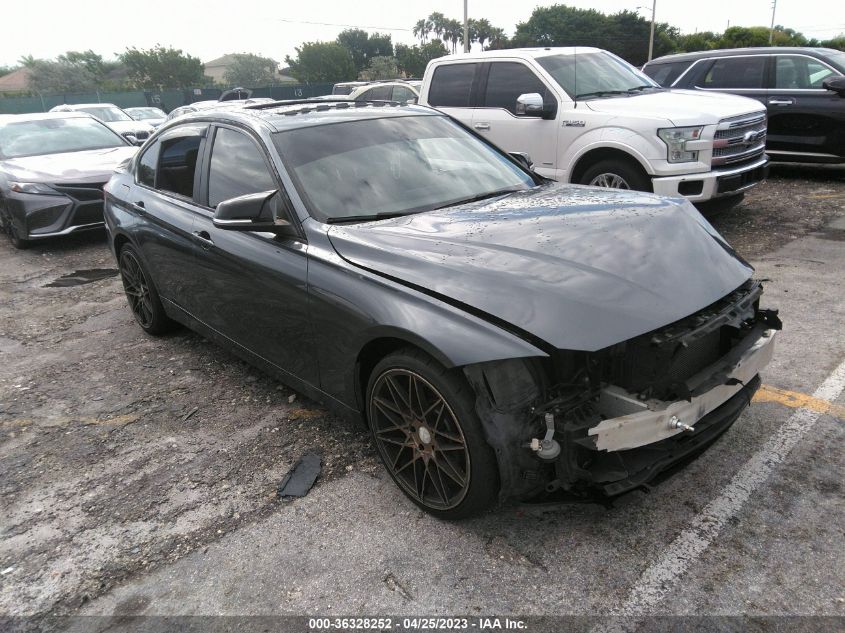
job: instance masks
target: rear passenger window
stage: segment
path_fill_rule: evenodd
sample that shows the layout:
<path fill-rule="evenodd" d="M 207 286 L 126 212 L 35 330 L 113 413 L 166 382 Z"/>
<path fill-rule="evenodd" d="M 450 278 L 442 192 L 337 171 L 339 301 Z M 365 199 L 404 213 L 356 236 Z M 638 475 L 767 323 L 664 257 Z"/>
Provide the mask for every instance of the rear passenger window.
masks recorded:
<path fill-rule="evenodd" d="M 471 92 L 477 64 L 450 64 L 439 66 L 435 71 L 430 85 L 428 97 L 429 105 L 436 107 L 470 107 Z"/>
<path fill-rule="evenodd" d="M 737 88 L 756 89 L 764 87 L 764 80 L 766 56 L 759 55 L 755 56 L 728 58 L 718 58 L 704 77 L 701 87 L 706 88 L 714 88 L 728 89 Z"/>
<path fill-rule="evenodd" d="M 365 91 L 359 98 L 361 100 L 391 100 L 391 86 L 378 86 Z"/>
<path fill-rule="evenodd" d="M 541 80 L 526 66 L 520 63 L 512 62 L 493 62 L 490 69 L 485 93 L 484 106 L 488 108 L 503 108 L 516 115 L 516 101 L 521 94 L 538 93 L 547 101 L 547 89 Z"/>
<path fill-rule="evenodd" d="M 160 158 L 156 188 L 190 198 L 193 196 L 197 160 L 202 139 L 198 136 L 168 138 L 161 141 Z"/>
<path fill-rule="evenodd" d="M 393 86 L 393 100 L 403 103 L 417 98 L 415 93 L 409 88 L 405 86 Z"/>
<path fill-rule="evenodd" d="M 267 166 L 262 152 L 252 139 L 240 132 L 226 128 L 219 128 L 216 133 L 210 163 L 208 201 L 209 206 L 215 208 L 222 201 L 244 195 L 277 189 L 278 187 Z"/>
<path fill-rule="evenodd" d="M 155 182 L 156 170 L 159 156 L 160 146 L 160 142 L 156 142 L 151 146 L 145 150 L 139 160 L 136 175 L 136 181 L 140 184 L 153 188 L 155 187 Z"/>

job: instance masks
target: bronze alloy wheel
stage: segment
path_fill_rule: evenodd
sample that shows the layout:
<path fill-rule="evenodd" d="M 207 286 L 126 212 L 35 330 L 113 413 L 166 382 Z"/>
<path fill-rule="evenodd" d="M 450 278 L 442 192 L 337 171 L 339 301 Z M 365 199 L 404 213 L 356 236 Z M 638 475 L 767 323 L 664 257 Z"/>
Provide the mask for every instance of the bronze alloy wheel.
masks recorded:
<path fill-rule="evenodd" d="M 459 505 L 466 495 L 470 485 L 471 471 L 470 455 L 461 425 L 449 404 L 437 389 L 420 375 L 407 369 L 394 368 L 386 371 L 379 376 L 371 389 L 368 407 L 369 418 L 378 449 L 386 466 L 395 480 L 406 493 L 420 505 L 436 510 L 449 510 Z"/>
<path fill-rule="evenodd" d="M 134 253 L 127 249 L 120 256 L 120 272 L 126 296 L 133 314 L 140 325 L 146 329 L 152 327 L 154 318 L 153 307 L 153 302 L 148 281 Z"/>

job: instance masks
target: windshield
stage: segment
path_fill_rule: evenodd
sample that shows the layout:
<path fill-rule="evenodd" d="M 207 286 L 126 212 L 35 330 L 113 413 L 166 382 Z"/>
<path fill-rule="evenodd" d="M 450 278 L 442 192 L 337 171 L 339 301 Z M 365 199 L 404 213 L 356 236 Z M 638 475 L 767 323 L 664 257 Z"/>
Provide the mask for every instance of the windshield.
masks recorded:
<path fill-rule="evenodd" d="M 575 55 L 554 55 L 539 57 L 537 61 L 571 97 L 579 99 L 583 98 L 607 96 L 644 91 L 659 87 L 654 81 L 632 66 L 614 55 L 604 52 L 593 52 Z"/>
<path fill-rule="evenodd" d="M 7 159 L 41 155 L 127 146 L 120 136 L 98 121 L 88 118 L 54 118 L 32 121 L 13 122 L 0 126 L 0 158 Z"/>
<path fill-rule="evenodd" d="M 136 120 L 157 119 L 165 118 L 166 115 L 163 111 L 156 108 L 151 107 L 149 108 L 132 108 L 126 111 Z"/>
<path fill-rule="evenodd" d="M 845 52 L 825 50 L 826 61 L 837 67 L 839 71 L 845 73 Z"/>
<path fill-rule="evenodd" d="M 373 218 L 377 215 L 401 215 L 430 210 L 469 200 L 534 187 L 534 180 L 502 154 L 471 135 L 446 117 L 423 115 L 381 118 L 315 126 L 276 133 L 274 137 L 275 143 L 300 193 L 314 216 L 323 221 L 335 221 L 355 217 Z"/>
<path fill-rule="evenodd" d="M 78 108 L 78 110 L 89 114 L 104 122 L 131 121 L 132 119 L 123 111 L 116 107 L 95 107 L 90 107 Z"/>

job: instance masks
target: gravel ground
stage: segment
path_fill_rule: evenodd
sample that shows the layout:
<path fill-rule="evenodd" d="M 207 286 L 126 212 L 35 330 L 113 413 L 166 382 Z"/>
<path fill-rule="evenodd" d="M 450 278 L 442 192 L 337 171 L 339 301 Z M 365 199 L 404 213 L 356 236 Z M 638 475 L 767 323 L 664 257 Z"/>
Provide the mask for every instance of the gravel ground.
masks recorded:
<path fill-rule="evenodd" d="M 0 241 L 0 507 L 0 615 L 56 615 L 77 613 L 82 606 L 121 584 L 167 566 L 192 552 L 205 550 L 223 537 L 270 518 L 281 509 L 275 490 L 283 475 L 304 452 L 317 451 L 324 455 L 323 471 L 316 488 L 363 478 L 381 478 L 380 466 L 363 428 L 335 417 L 187 330 L 159 339 L 144 336 L 127 309 L 118 277 L 112 276 L 82 285 L 46 287 L 69 272 L 115 269 L 102 234 L 89 234 L 37 245 L 21 253 Z M 769 181 L 748 194 L 741 206 L 709 217 L 721 233 L 750 261 L 764 260 L 777 249 L 807 234 L 838 241 L 844 232 L 823 228 L 845 209 L 845 169 L 776 166 Z M 506 541 L 491 534 L 486 547 L 502 558 L 517 556 L 516 564 L 533 567 L 532 554 L 511 551 Z"/>

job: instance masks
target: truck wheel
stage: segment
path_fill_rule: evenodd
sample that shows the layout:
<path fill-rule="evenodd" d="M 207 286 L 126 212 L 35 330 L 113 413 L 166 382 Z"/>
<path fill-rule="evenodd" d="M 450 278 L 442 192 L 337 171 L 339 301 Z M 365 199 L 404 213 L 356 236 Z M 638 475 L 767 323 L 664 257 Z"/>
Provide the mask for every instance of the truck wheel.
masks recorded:
<path fill-rule="evenodd" d="M 415 349 L 404 349 L 391 354 L 378 363 L 371 374 L 367 390 L 367 419 L 379 454 L 385 467 L 402 492 L 421 508 L 434 516 L 445 519 L 458 519 L 478 514 L 495 503 L 499 490 L 498 468 L 494 451 L 484 438 L 480 422 L 474 410 L 475 395 L 459 370 L 447 370 L 429 356 Z"/>
<path fill-rule="evenodd" d="M 608 159 L 600 161 L 586 169 L 579 180 L 580 184 L 593 186 L 644 191 L 652 191 L 650 180 L 639 168 L 627 162 L 616 159 Z"/>

